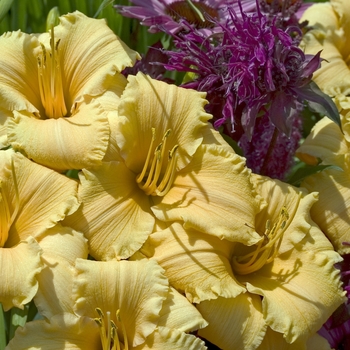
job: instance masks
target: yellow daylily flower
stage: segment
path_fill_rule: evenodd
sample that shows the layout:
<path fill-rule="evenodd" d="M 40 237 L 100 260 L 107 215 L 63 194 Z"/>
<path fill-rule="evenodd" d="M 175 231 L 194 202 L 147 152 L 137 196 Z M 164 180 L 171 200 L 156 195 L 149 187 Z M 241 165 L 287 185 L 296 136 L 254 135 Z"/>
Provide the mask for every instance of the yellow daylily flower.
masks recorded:
<path fill-rule="evenodd" d="M 73 287 L 73 295 L 76 314 L 66 313 L 52 317 L 49 323 L 45 321 L 35 321 L 27 323 L 23 329 L 18 329 L 7 349 L 37 349 L 52 349 L 63 348 L 91 350 L 112 350 L 179 349 L 202 350 L 206 349 L 203 342 L 197 337 L 184 333 L 207 325 L 196 309 L 183 296 L 177 295 L 169 288 L 167 279 L 163 273 L 163 269 L 154 261 L 116 261 L 100 262 L 77 259 L 76 264 L 77 275 Z M 179 307 L 173 305 L 179 302 Z"/>
<path fill-rule="evenodd" d="M 331 166 L 320 172 L 307 177 L 301 184 L 309 191 L 314 191 L 319 192 L 319 199 L 311 209 L 311 214 L 313 219 L 320 227 L 330 240 L 337 251 L 341 254 L 346 254 L 350 253 L 350 246 L 345 244 L 350 242 L 350 234 L 349 230 L 350 220 L 350 212 L 348 204 L 350 199 L 350 179 L 349 175 L 350 165 L 350 109 L 342 110 L 342 128 L 344 133 L 333 123 L 328 121 L 328 118 L 321 119 L 313 128 L 310 134 L 299 148 L 296 154 L 302 161 L 314 165 L 318 163 Z"/>
<path fill-rule="evenodd" d="M 321 57 L 326 60 L 322 62 L 321 68 L 316 71 L 313 75 L 313 79 L 321 89 L 324 92 L 332 97 L 336 97 L 340 95 L 349 96 L 350 92 L 350 70 L 349 66 L 350 44 L 350 12 L 349 5 L 347 0 L 330 0 L 329 2 L 311 5 L 303 14 L 301 21 L 307 20 L 313 29 L 303 36 L 303 42 L 301 46 L 306 54 L 315 54 L 322 49 Z"/>
<path fill-rule="evenodd" d="M 261 202 L 250 181 L 250 172 L 245 166 L 244 160 L 233 152 L 217 132 L 213 130 L 208 121 L 211 117 L 203 108 L 206 103 L 203 93 L 160 82 L 140 73 L 136 76 L 128 76 L 128 83 L 120 100 L 118 111 L 118 122 L 111 124 L 117 129 L 112 132 L 114 141 L 109 150 L 108 159 L 114 159 L 95 169 L 84 170 L 80 175 L 81 185 L 79 189 L 79 195 L 83 204 L 80 210 L 67 220 L 67 225 L 85 233 L 89 241 L 90 253 L 95 259 L 102 260 L 128 258 L 140 248 L 154 228 L 156 218 L 166 222 L 176 220 L 183 221 L 185 227 L 191 227 L 221 238 L 251 244 L 261 239 L 252 227 L 256 213 L 260 210 Z"/>
<path fill-rule="evenodd" d="M 73 180 L 32 162 L 20 154 L 15 153 L 11 150 L 0 151 L 0 209 L 1 213 L 0 238 L 0 301 L 6 311 L 14 306 L 21 308 L 33 298 L 38 289 L 38 273 L 45 267 L 41 258 L 42 250 L 39 244 L 39 238 L 45 234 L 46 230 L 53 227 L 67 215 L 73 213 L 79 206 L 77 198 L 77 183 Z"/>
<path fill-rule="evenodd" d="M 30 158 L 39 163 L 58 170 L 73 169 L 95 166 L 101 163 L 106 151 L 110 132 L 107 117 L 96 98 L 115 86 L 119 86 L 124 79 L 120 73 L 126 66 L 132 66 L 139 55 L 124 44 L 107 25 L 105 20 L 88 18 L 78 11 L 60 17 L 60 24 L 46 33 L 39 35 L 32 35 L 19 32 L 8 32 L 0 37 L 0 46 L 5 54 L 0 56 L 0 108 L 1 118 L 5 119 L 2 110 L 12 112 L 15 116 L 7 121 L 8 140 L 12 147 L 23 152 Z"/>
<path fill-rule="evenodd" d="M 267 202 L 267 206 L 256 216 L 255 228 L 265 239 L 251 246 L 219 239 L 191 229 L 184 229 L 180 223 L 174 223 L 165 230 L 152 233 L 141 250 L 142 253 L 157 260 L 164 269 L 171 285 L 188 297 L 191 302 L 198 303 L 197 307 L 205 319 L 209 322 L 209 326 L 200 330 L 198 334 L 223 349 L 256 349 L 263 344 L 274 343 L 271 339 L 264 339 L 279 333 L 287 344 L 305 344 L 344 300 L 344 293 L 342 289 L 338 271 L 333 266 L 342 259 L 315 223 L 310 219 L 310 209 L 317 199 L 316 193 L 307 194 L 305 190 L 298 189 L 279 181 L 256 175 L 252 175 L 258 191 Z"/>

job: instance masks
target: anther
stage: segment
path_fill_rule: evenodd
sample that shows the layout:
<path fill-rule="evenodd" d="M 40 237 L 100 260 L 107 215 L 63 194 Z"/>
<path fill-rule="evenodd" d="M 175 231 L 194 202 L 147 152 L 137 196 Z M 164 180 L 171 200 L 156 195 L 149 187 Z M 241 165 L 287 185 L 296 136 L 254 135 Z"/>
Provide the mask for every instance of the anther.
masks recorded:
<path fill-rule="evenodd" d="M 153 152 L 153 160 L 152 157 L 152 150 L 154 146 L 155 134 L 155 129 L 152 127 L 152 138 L 150 147 L 148 151 L 147 157 L 141 173 L 137 176 L 136 181 L 141 189 L 148 195 L 159 196 L 164 196 L 170 189 L 174 180 L 176 171 L 176 151 L 179 145 L 175 145 L 172 150 L 168 152 L 167 163 L 164 171 L 165 160 L 166 156 L 165 155 L 167 147 L 167 140 L 172 131 L 169 128 L 164 135 L 161 142 L 156 146 Z"/>
<path fill-rule="evenodd" d="M 271 226 L 270 220 L 266 221 L 264 237 L 256 246 L 254 251 L 241 256 L 235 256 L 232 260 L 232 269 L 238 274 L 242 275 L 249 274 L 258 270 L 266 264 L 272 262 L 278 253 L 282 240 L 287 221 L 289 217 L 287 210 L 284 206 L 281 210 L 279 217 L 276 223 Z"/>

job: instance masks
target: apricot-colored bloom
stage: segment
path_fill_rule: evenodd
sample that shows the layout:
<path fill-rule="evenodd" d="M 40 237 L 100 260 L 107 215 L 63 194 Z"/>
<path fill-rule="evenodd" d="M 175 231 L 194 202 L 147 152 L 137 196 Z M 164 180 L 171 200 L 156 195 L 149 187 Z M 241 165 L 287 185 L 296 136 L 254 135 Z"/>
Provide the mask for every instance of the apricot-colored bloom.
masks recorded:
<path fill-rule="evenodd" d="M 74 308 L 76 313 L 66 313 L 54 316 L 49 323 L 45 321 L 35 321 L 27 323 L 23 329 L 17 330 L 14 338 L 8 346 L 9 350 L 14 349 L 18 350 L 23 349 L 52 349 L 63 348 L 91 350 L 101 349 L 106 350 L 126 349 L 133 350 L 149 349 L 170 350 L 179 349 L 201 350 L 206 348 L 201 340 L 192 335 L 186 333 L 197 329 L 207 324 L 196 309 L 182 296 L 171 289 L 161 267 L 154 261 L 116 261 L 100 262 L 77 259 L 76 264 L 77 273 L 73 287 Z"/>
<path fill-rule="evenodd" d="M 190 229 L 185 230 L 180 224 L 174 223 L 167 229 L 151 234 L 141 251 L 147 256 L 155 258 L 164 269 L 171 285 L 188 297 L 190 301 L 198 303 L 197 307 L 205 319 L 210 325 L 197 333 L 223 349 L 269 349 L 268 344 L 280 343 L 283 337 L 286 344 L 300 345 L 299 349 L 305 349 L 306 341 L 312 337 L 332 313 L 344 300 L 338 271 L 334 268 L 333 264 L 341 259 L 328 240 L 310 217 L 310 209 L 317 199 L 316 193 L 308 194 L 304 191 L 287 184 L 261 176 L 254 176 L 258 191 L 267 202 L 267 206 L 256 216 L 255 227 L 263 239 L 255 245 L 249 247 L 242 244 L 219 239 Z"/>
<path fill-rule="evenodd" d="M 32 35 L 19 32 L 8 32 L 0 37 L 0 46 L 4 54 L 0 56 L 0 111 L 2 118 L 7 117 L 9 112 L 13 112 L 13 118 L 8 118 L 7 127 L 8 142 L 16 149 L 24 152 L 29 158 L 52 168 L 62 170 L 94 166 L 100 164 L 108 146 L 109 128 L 107 117 L 97 101 L 91 101 L 91 98 L 99 96 L 119 83 L 120 79 L 124 79 L 120 73 L 126 66 L 131 66 L 139 56 L 136 52 L 130 49 L 113 33 L 104 20 L 90 19 L 78 11 L 61 17 L 60 24 L 47 33 Z"/>
<path fill-rule="evenodd" d="M 322 91 L 332 97 L 336 97 L 340 95 L 349 96 L 350 90 L 350 70 L 349 65 L 350 43 L 350 9 L 348 0 L 331 0 L 325 3 L 315 4 L 307 9 L 302 16 L 301 21 L 307 20 L 313 29 L 304 35 L 302 47 L 306 54 L 315 54 L 322 50 L 321 56 L 324 60 L 320 69 L 315 72 L 312 79 L 318 84 Z"/>
<path fill-rule="evenodd" d="M 218 237 L 247 244 L 253 244 L 261 238 L 252 227 L 256 213 L 260 210 L 260 202 L 250 182 L 250 174 L 242 158 L 237 156 L 217 132 L 207 122 L 211 115 L 205 113 L 203 106 L 207 103 L 203 93 L 181 88 L 158 81 L 140 73 L 136 76 L 128 76 L 128 83 L 120 100 L 118 115 L 111 133 L 110 149 L 106 155 L 110 161 L 95 169 L 85 170 L 80 175 L 81 185 L 78 193 L 83 205 L 66 223 L 85 234 L 89 241 L 91 255 L 98 259 L 106 260 L 114 257 L 127 258 L 140 248 L 154 228 L 156 218 L 165 222 L 179 220 L 187 227 L 191 227 Z"/>
<path fill-rule="evenodd" d="M 38 242 L 43 239 L 48 229 L 53 229 L 57 222 L 63 220 L 65 216 L 74 212 L 78 208 L 77 193 L 77 183 L 73 180 L 32 162 L 23 156 L 8 149 L 8 151 L 0 151 L 0 216 L 1 220 L 0 229 L 0 301 L 6 311 L 14 306 L 21 308 L 33 298 L 38 289 L 38 274 L 44 267 L 45 260 L 40 257 L 43 251 Z"/>

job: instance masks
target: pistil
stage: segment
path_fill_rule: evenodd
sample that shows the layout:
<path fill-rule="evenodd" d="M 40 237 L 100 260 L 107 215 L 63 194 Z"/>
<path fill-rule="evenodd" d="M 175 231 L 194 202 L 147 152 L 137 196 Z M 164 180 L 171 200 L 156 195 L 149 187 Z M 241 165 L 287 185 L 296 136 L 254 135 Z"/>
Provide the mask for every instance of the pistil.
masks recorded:
<path fill-rule="evenodd" d="M 56 119 L 67 115 L 67 110 L 64 98 L 61 67 L 59 57 L 59 47 L 60 39 L 55 43 L 54 32 L 54 28 L 52 28 L 50 42 L 51 52 L 48 52 L 43 44 L 41 44 L 41 53 L 38 57 L 38 74 L 40 94 L 42 103 L 47 117 Z"/>
<path fill-rule="evenodd" d="M 106 318 L 103 312 L 100 308 L 96 308 L 96 312 L 98 313 L 99 317 L 94 319 L 99 327 L 100 334 L 102 347 L 102 350 L 129 350 L 128 341 L 125 327 L 121 320 L 120 315 L 120 309 L 116 313 L 116 319 L 119 324 L 121 324 L 121 331 L 123 338 L 123 342 L 119 340 L 118 333 L 118 328 L 113 320 L 111 320 L 111 316 L 110 311 L 106 312 Z"/>
<path fill-rule="evenodd" d="M 166 156 L 167 140 L 172 131 L 169 128 L 163 136 L 162 142 L 153 149 L 155 138 L 155 129 L 152 127 L 152 139 L 144 166 L 140 174 L 137 176 L 136 181 L 141 189 L 148 195 L 157 196 L 164 196 L 170 189 L 174 180 L 176 172 L 176 161 L 177 157 L 176 153 L 178 148 L 176 144 L 168 153 L 166 169 L 163 171 Z"/>

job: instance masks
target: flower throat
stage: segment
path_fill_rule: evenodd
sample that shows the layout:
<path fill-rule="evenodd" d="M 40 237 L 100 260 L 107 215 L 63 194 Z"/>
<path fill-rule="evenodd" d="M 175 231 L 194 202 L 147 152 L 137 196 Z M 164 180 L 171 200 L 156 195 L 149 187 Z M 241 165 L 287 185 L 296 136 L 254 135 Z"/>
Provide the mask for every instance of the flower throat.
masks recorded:
<path fill-rule="evenodd" d="M 38 75 L 40 94 L 41 100 L 47 117 L 56 119 L 67 115 L 67 110 L 64 98 L 62 79 L 62 74 L 59 57 L 59 47 L 60 39 L 55 42 L 54 33 L 54 27 L 51 30 L 50 44 L 51 50 L 49 53 L 41 42 L 41 53 L 37 56 L 38 64 Z"/>
<path fill-rule="evenodd" d="M 107 312 L 105 317 L 103 312 L 100 308 L 96 308 L 96 312 L 98 313 L 99 317 L 94 319 L 96 323 L 99 327 L 100 334 L 102 347 L 102 350 L 129 350 L 128 341 L 125 327 L 121 320 L 120 315 L 120 309 L 116 313 L 116 318 L 117 322 L 121 325 L 121 330 L 123 342 L 119 339 L 118 332 L 118 328 L 115 322 L 111 319 L 111 315 L 109 311 Z"/>
<path fill-rule="evenodd" d="M 271 226 L 270 220 L 267 220 L 264 234 L 264 238 L 257 245 L 254 251 L 241 256 L 235 256 L 232 260 L 232 268 L 237 274 L 244 275 L 257 271 L 265 265 L 273 261 L 276 256 L 277 256 L 279 248 L 281 244 L 284 232 L 289 215 L 285 207 L 283 207 L 277 220 L 278 221 Z"/>
<path fill-rule="evenodd" d="M 160 144 L 156 146 L 154 152 L 153 150 L 155 138 L 156 137 L 154 128 L 152 128 L 152 138 L 145 163 L 142 172 L 137 176 L 136 181 L 141 189 L 148 195 L 159 196 L 164 196 L 170 189 L 175 178 L 177 153 L 178 145 L 175 145 L 168 153 L 168 157 L 166 157 L 167 140 L 172 131 L 169 128 L 164 135 Z M 165 171 L 162 170 L 167 160 Z"/>

